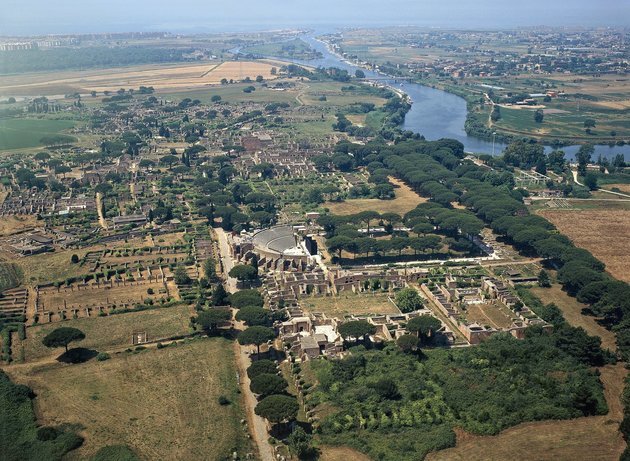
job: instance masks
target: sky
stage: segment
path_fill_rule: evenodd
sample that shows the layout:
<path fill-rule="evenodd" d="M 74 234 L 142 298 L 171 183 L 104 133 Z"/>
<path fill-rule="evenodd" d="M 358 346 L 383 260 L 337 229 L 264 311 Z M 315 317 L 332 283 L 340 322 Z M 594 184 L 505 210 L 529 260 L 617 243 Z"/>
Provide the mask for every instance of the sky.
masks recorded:
<path fill-rule="evenodd" d="M 495 29 L 542 25 L 555 26 L 630 26 L 630 0 L 336 0 L 114 0 L 0 0 L 0 35 L 36 35 L 93 32 L 160 31 L 180 33 L 256 30 L 293 27 L 316 27 L 414 25 L 430 27 L 477 28 Z"/>

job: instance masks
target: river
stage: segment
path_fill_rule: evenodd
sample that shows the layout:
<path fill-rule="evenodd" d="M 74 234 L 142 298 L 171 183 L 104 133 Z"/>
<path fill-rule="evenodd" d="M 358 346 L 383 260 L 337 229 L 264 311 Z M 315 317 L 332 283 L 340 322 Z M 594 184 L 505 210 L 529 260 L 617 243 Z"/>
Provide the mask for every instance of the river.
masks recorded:
<path fill-rule="evenodd" d="M 463 98 L 445 91 L 414 83 L 401 82 L 370 70 L 363 69 L 367 79 L 375 79 L 381 83 L 405 92 L 412 101 L 412 106 L 405 119 L 402 128 L 422 135 L 429 140 L 436 140 L 442 138 L 450 138 L 458 140 L 464 144 L 466 152 L 481 154 L 500 154 L 506 145 L 498 142 L 494 144 L 490 141 L 486 141 L 466 134 L 464 127 L 467 114 L 466 102 Z M 330 52 L 324 43 L 318 40 L 311 34 L 300 37 L 314 49 L 322 53 L 322 58 L 308 61 L 292 60 L 293 63 L 314 67 L 336 67 L 347 70 L 353 74 L 359 67 L 343 60 L 336 55 Z M 623 154 L 626 159 L 630 158 L 630 145 L 610 147 L 606 145 L 596 145 L 594 159 L 599 155 L 609 159 L 618 154 Z M 580 145 L 562 147 L 567 159 L 572 160 Z M 547 146 L 545 151 L 550 152 L 551 148 Z"/>

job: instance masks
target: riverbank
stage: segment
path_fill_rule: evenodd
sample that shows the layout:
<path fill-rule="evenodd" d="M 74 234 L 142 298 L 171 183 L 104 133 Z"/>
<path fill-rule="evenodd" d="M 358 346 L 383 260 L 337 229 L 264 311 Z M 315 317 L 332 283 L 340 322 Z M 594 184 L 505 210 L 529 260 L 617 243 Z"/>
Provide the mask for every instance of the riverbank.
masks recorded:
<path fill-rule="evenodd" d="M 483 118 L 487 119 L 489 115 L 476 99 L 483 96 L 483 92 L 470 88 L 448 85 L 436 80 L 411 79 L 407 76 L 388 75 L 381 71 L 375 71 L 363 62 L 356 62 L 345 57 L 328 42 L 320 38 L 308 37 L 310 42 L 321 46 L 325 53 L 344 66 L 354 69 L 362 69 L 366 74 L 367 80 L 376 80 L 389 79 L 393 81 L 407 80 L 404 90 L 396 89 L 404 92 L 414 104 L 409 114 L 413 118 L 414 112 L 421 112 L 422 116 L 411 122 L 406 120 L 402 128 L 420 133 L 428 139 L 452 138 L 464 143 L 467 152 L 486 153 L 501 152 L 509 142 L 517 139 L 528 138 L 547 146 L 547 152 L 562 147 L 570 159 L 577 151 L 582 143 L 591 143 L 595 145 L 595 154 L 610 158 L 619 153 L 623 154 L 626 158 L 630 156 L 630 147 L 625 141 L 607 137 L 603 139 L 584 136 L 542 136 L 526 131 L 506 129 L 502 127 L 488 127 Z M 411 85 L 454 96 L 460 100 L 461 109 L 445 106 L 440 95 L 433 96 L 424 91 L 420 98 L 412 97 L 410 93 Z M 432 121 L 440 115 L 440 111 L 449 114 L 439 124 Z M 439 102 L 433 111 L 427 106 L 434 101 Z M 424 107 L 418 110 L 417 102 L 422 102 Z M 457 110 L 462 110 L 462 114 L 456 114 Z M 459 105 L 456 101 L 452 106 Z M 421 122 L 422 126 L 415 124 Z"/>

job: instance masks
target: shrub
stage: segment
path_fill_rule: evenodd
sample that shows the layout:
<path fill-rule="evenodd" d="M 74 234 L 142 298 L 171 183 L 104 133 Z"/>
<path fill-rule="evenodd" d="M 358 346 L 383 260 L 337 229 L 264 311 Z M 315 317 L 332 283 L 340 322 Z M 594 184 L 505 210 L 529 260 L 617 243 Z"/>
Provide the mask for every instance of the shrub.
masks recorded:
<path fill-rule="evenodd" d="M 96 357 L 97 361 L 105 361 L 111 358 L 111 357 L 108 353 L 104 352 L 100 352 Z"/>
<path fill-rule="evenodd" d="M 41 441 L 48 441 L 53 440 L 57 438 L 59 434 L 59 432 L 56 428 L 45 426 L 47 427 L 42 427 L 38 428 L 37 433 L 37 439 Z"/>
<path fill-rule="evenodd" d="M 226 396 L 222 395 L 218 397 L 218 403 L 223 406 L 229 405 L 231 402 Z"/>

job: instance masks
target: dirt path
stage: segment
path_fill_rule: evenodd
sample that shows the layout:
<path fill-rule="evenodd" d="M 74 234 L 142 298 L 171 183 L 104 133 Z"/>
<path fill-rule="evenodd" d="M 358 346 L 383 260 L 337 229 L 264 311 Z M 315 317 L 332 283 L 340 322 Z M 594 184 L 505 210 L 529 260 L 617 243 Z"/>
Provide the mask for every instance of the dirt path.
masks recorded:
<path fill-rule="evenodd" d="M 228 238 L 224 230 L 218 227 L 216 230 L 217 239 L 219 244 L 219 248 L 220 258 L 222 262 L 223 270 L 225 276 L 226 282 L 226 291 L 229 293 L 233 293 L 237 290 L 236 283 L 236 279 L 228 276 L 229 272 L 235 264 L 230 256 Z"/>
<path fill-rule="evenodd" d="M 258 448 L 261 461 L 274 461 L 273 449 L 268 440 L 269 436 L 266 421 L 261 417 L 255 414 L 254 409 L 257 403 L 257 401 L 250 389 L 250 380 L 246 371 L 250 364 L 250 359 L 247 354 L 248 348 L 235 342 L 234 345 L 234 352 L 237 359 L 237 363 L 240 379 L 241 392 L 244 398 L 249 431 Z"/>
<path fill-rule="evenodd" d="M 100 192 L 96 192 L 96 207 L 98 215 L 98 219 L 101 226 L 104 230 L 108 229 L 107 223 L 105 219 L 103 214 L 102 203 L 102 196 Z"/>

